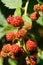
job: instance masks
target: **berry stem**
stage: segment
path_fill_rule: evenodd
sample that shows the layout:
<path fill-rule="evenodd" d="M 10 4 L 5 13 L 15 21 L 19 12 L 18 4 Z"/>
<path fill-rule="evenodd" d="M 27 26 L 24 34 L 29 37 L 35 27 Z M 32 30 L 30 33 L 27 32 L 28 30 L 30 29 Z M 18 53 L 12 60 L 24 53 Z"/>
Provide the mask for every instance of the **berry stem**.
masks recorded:
<path fill-rule="evenodd" d="M 20 43 L 19 39 L 17 44 L 16 42 L 17 45 L 21 46 Z"/>
<path fill-rule="evenodd" d="M 25 8 L 23 7 L 20 8 L 23 10 L 25 10 Z"/>
<path fill-rule="evenodd" d="M 29 2 L 30 1 L 27 1 L 25 6 L 25 10 L 24 14 L 27 15 L 27 10 Z"/>
<path fill-rule="evenodd" d="M 12 45 L 14 42 L 14 38 L 12 41 Z"/>

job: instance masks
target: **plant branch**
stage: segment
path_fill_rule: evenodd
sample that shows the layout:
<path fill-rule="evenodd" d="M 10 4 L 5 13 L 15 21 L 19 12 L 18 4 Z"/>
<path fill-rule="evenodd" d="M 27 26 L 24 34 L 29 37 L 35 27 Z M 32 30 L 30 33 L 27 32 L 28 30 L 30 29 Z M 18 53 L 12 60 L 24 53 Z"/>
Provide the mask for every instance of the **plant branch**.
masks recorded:
<path fill-rule="evenodd" d="M 30 1 L 27 1 L 25 6 L 25 10 L 24 14 L 26 15 L 27 14 L 27 10 L 29 2 Z"/>

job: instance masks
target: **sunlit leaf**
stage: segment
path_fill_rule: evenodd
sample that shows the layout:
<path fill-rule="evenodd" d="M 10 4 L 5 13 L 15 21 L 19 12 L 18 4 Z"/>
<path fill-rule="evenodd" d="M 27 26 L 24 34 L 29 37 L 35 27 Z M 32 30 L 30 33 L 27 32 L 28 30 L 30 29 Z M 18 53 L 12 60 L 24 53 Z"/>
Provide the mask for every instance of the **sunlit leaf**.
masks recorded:
<path fill-rule="evenodd" d="M 0 29 L 0 39 L 9 31 L 14 31 L 16 33 L 18 31 L 18 27 L 14 27 L 10 25 L 7 26 L 2 28 L 0 26 L 1 31 Z"/>
<path fill-rule="evenodd" d="M 43 26 L 43 16 L 42 12 L 39 11 L 40 16 L 39 17 L 36 21 L 39 25 Z"/>
<path fill-rule="evenodd" d="M 19 8 L 17 8 L 14 13 L 14 16 L 21 16 L 21 9 Z"/>
<path fill-rule="evenodd" d="M 32 24 L 32 22 L 30 18 L 28 16 L 24 15 L 22 17 L 24 21 L 24 23 L 28 22 Z"/>
<path fill-rule="evenodd" d="M 10 59 L 8 61 L 10 65 L 17 65 L 18 61 L 17 63 L 17 60 L 14 60 Z"/>
<path fill-rule="evenodd" d="M 18 8 L 22 6 L 22 0 L 1 0 L 5 5 L 7 7 L 11 9 Z"/>
<path fill-rule="evenodd" d="M 3 26 L 7 25 L 7 23 L 4 16 L 0 10 L 0 25 Z"/>
<path fill-rule="evenodd" d="M 43 4 L 43 0 L 37 0 L 39 4 Z"/>

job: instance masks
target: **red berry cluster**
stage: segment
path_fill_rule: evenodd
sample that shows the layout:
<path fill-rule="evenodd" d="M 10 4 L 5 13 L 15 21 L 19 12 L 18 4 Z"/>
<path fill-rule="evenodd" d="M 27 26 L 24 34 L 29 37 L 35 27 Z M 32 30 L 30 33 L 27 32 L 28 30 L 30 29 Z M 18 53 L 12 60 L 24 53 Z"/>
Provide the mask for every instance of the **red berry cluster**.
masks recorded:
<path fill-rule="evenodd" d="M 7 57 L 9 52 L 10 52 L 11 46 L 10 44 L 7 44 L 2 47 L 1 56 L 3 57 Z"/>
<path fill-rule="evenodd" d="M 19 57 L 24 54 L 24 49 L 20 46 L 19 46 L 16 44 L 11 44 L 13 45 L 7 44 L 5 45 L 4 45 L 1 52 L 1 56 L 3 57 L 7 57 L 7 56 L 12 58 L 12 59 L 15 57 Z M 12 57 L 12 56 L 13 56 L 14 57 Z"/>
<path fill-rule="evenodd" d="M 16 27 L 20 26 L 23 22 L 23 20 L 20 16 L 16 16 L 16 17 L 10 15 L 7 19 L 7 22 L 13 26 Z"/>
<path fill-rule="evenodd" d="M 13 15 L 11 15 L 7 19 L 8 24 L 11 24 L 14 28 L 17 28 L 18 27 L 18 30 L 15 33 L 14 30 L 10 31 L 6 33 L 6 41 L 10 43 L 3 46 L 1 52 L 0 52 L 0 56 L 2 56 L 2 57 L 9 57 L 13 59 L 15 58 L 20 58 L 22 55 L 26 53 L 28 55 L 29 58 L 30 65 L 32 65 L 32 64 L 35 65 L 36 64 L 36 61 L 34 61 L 34 58 L 36 58 L 37 55 L 36 49 L 37 50 L 37 45 L 36 45 L 36 42 L 31 40 L 31 39 L 27 40 L 27 34 L 29 30 L 31 30 L 32 27 L 32 23 L 29 23 L 28 21 L 26 23 L 23 21 L 23 18 L 21 16 L 17 16 L 15 17 Z M 39 13 L 38 12 L 35 12 L 31 14 L 30 17 L 33 21 L 36 20 Z M 39 9 L 39 4 L 38 7 L 36 6 L 36 8 L 34 7 L 36 9 L 38 8 Z M 26 49 L 23 46 L 25 43 Z M 26 51 L 28 51 L 30 54 L 27 53 Z M 18 44 L 18 40 L 20 44 Z M 25 40 L 26 37 L 26 40 Z M 22 24 L 23 23 L 23 25 Z M 27 42 L 26 41 L 27 40 Z M 26 43 L 25 42 L 26 42 Z M 32 58 L 31 58 L 32 57 Z"/>
<path fill-rule="evenodd" d="M 43 4 L 41 5 L 37 4 L 35 5 L 34 6 L 34 10 L 41 11 L 42 11 L 43 14 Z"/>
<path fill-rule="evenodd" d="M 12 31 L 6 33 L 6 40 L 9 41 L 13 41 L 23 37 L 26 35 L 26 30 L 22 29 L 21 29 L 16 32 L 18 33 L 15 33 Z"/>
<path fill-rule="evenodd" d="M 30 56 L 29 59 L 30 65 L 35 65 L 36 64 L 36 60 L 33 59 L 36 59 L 37 55 L 37 51 L 36 53 L 37 49 L 36 46 L 37 48 L 36 42 L 29 39 L 26 43 L 26 47 L 29 52 L 30 52 Z"/>
<path fill-rule="evenodd" d="M 22 17 L 18 16 L 14 17 L 13 15 L 9 15 L 7 19 L 8 24 L 10 24 L 15 27 L 21 26 L 24 22 Z M 31 25 L 28 21 L 28 23 L 24 24 L 23 28 L 27 29 L 27 30 L 31 29 L 32 25 L 32 23 Z"/>
<path fill-rule="evenodd" d="M 43 4 L 41 5 L 38 4 L 34 5 L 34 11 L 36 11 L 31 14 L 30 13 L 30 17 L 32 21 L 36 21 L 39 16 L 39 12 L 40 10 L 43 14 Z"/>
<path fill-rule="evenodd" d="M 34 11 L 39 11 L 40 10 L 40 6 L 41 5 L 37 4 L 35 5 L 34 6 Z"/>

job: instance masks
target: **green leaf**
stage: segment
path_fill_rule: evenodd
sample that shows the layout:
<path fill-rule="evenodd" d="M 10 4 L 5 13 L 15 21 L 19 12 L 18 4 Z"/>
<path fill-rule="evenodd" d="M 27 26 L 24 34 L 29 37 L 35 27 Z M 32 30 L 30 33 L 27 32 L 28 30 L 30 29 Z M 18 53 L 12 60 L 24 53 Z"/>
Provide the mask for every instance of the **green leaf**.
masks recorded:
<path fill-rule="evenodd" d="M 1 32 L 0 35 L 0 39 L 6 34 Z"/>
<path fill-rule="evenodd" d="M 42 12 L 40 10 L 39 12 L 40 16 L 42 16 Z"/>
<path fill-rule="evenodd" d="M 43 61 L 43 52 L 42 50 L 40 57 Z"/>
<path fill-rule="evenodd" d="M 8 26 L 1 28 L 0 26 L 0 39 L 9 31 L 14 31 L 16 33 L 18 31 L 18 27 L 14 27 L 10 25 L 6 25 Z"/>
<path fill-rule="evenodd" d="M 0 40 L 5 34 L 5 32 L 1 32 L 4 30 L 4 27 L 0 27 Z"/>
<path fill-rule="evenodd" d="M 3 31 L 4 27 L 0 27 L 0 32 Z"/>
<path fill-rule="evenodd" d="M 15 13 L 14 11 L 14 16 L 21 16 L 21 9 L 20 8 L 16 8 Z"/>
<path fill-rule="evenodd" d="M 39 4 L 43 4 L 43 0 L 37 0 Z"/>
<path fill-rule="evenodd" d="M 42 12 L 39 11 L 40 16 L 39 17 L 36 21 L 39 25 L 43 26 L 43 16 Z"/>
<path fill-rule="evenodd" d="M 18 32 L 18 27 L 14 27 L 10 25 L 9 25 L 5 27 L 2 32 L 14 31 L 16 33 L 17 30 Z"/>
<path fill-rule="evenodd" d="M 6 25 L 8 26 L 4 27 L 4 30 L 1 32 L 5 32 L 5 33 L 9 31 L 14 30 L 14 27 L 10 25 Z"/>
<path fill-rule="evenodd" d="M 3 58 L 0 57 L 0 65 L 3 65 Z"/>
<path fill-rule="evenodd" d="M 5 5 L 7 7 L 10 9 L 19 8 L 21 8 L 22 4 L 22 0 L 1 0 Z"/>
<path fill-rule="evenodd" d="M 40 61 L 40 57 L 37 57 L 37 63 L 41 62 Z"/>
<path fill-rule="evenodd" d="M 4 16 L 0 10 L 0 25 L 4 26 L 8 24 L 7 23 Z"/>
<path fill-rule="evenodd" d="M 22 17 L 24 21 L 24 23 L 28 22 L 32 24 L 32 21 L 28 16 L 24 15 Z"/>
<path fill-rule="evenodd" d="M 18 62 L 15 58 L 14 60 L 10 59 L 8 61 L 10 65 L 17 65 L 18 63 Z"/>

